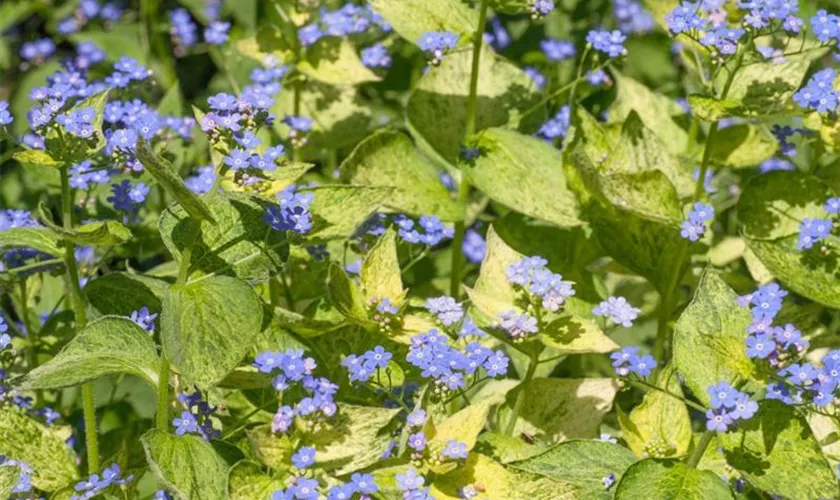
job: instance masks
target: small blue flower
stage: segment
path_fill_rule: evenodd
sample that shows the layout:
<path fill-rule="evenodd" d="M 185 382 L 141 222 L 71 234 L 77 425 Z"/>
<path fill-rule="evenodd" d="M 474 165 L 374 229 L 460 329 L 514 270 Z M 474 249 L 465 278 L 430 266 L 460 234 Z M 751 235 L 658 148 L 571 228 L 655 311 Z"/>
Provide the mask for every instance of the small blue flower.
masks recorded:
<path fill-rule="evenodd" d="M 532 4 L 529 9 L 531 14 L 532 18 L 537 19 L 548 15 L 555 7 L 553 0 L 532 0 Z"/>
<path fill-rule="evenodd" d="M 822 219 L 805 217 L 801 222 L 797 242 L 798 249 L 806 250 L 811 248 L 817 243 L 827 238 L 831 233 L 833 229 L 833 222 L 829 219 Z"/>
<path fill-rule="evenodd" d="M 749 335 L 746 340 L 747 352 L 748 357 L 753 358 L 765 359 L 776 350 L 776 343 L 773 339 L 770 334 L 766 333 L 754 335 Z"/>
<path fill-rule="evenodd" d="M 466 459 L 468 455 L 467 444 L 463 442 L 459 442 L 453 439 L 447 442 L 444 448 L 441 452 L 441 455 L 445 458 L 456 460 L 461 459 Z"/>
<path fill-rule="evenodd" d="M 223 45 L 228 39 L 228 31 L 230 28 L 231 24 L 227 22 L 214 21 L 205 29 L 204 34 L 205 41 L 209 44 L 214 45 Z"/>
<path fill-rule="evenodd" d="M 0 126 L 10 125 L 13 121 L 13 118 L 9 111 L 9 103 L 6 101 L 0 101 Z"/>
<path fill-rule="evenodd" d="M 542 51 L 551 62 L 559 62 L 575 57 L 576 51 L 573 42 L 563 40 L 547 39 L 540 42 L 540 46 Z"/>
<path fill-rule="evenodd" d="M 292 456 L 290 461 L 299 469 L 304 469 L 312 466 L 315 462 L 316 448 L 309 446 L 299 448 Z"/>
<path fill-rule="evenodd" d="M 603 301 L 596 307 L 592 311 L 595 316 L 600 316 L 609 317 L 617 324 L 627 327 L 631 327 L 633 322 L 638 316 L 641 311 L 628 303 L 624 297 L 609 297 L 607 300 Z"/>
<path fill-rule="evenodd" d="M 426 299 L 425 308 L 436 317 L 439 322 L 445 326 L 451 326 L 459 322 L 463 317 L 463 310 L 462 305 L 453 298 L 448 296 L 443 296 L 439 297 Z"/>
<path fill-rule="evenodd" d="M 370 495 L 377 492 L 379 489 L 372 474 L 358 473 L 354 473 L 351 477 L 351 484 L 357 492 L 366 495 Z"/>
<path fill-rule="evenodd" d="M 140 309 L 132 312 L 130 316 L 131 320 L 145 330 L 149 332 L 154 332 L 155 321 L 158 316 L 158 313 L 150 313 L 148 307 L 144 306 Z"/>
<path fill-rule="evenodd" d="M 715 410 L 709 408 L 706 412 L 706 416 L 707 420 L 706 425 L 707 431 L 726 432 L 729 426 L 733 422 L 732 418 L 726 410 L 722 408 Z"/>
<path fill-rule="evenodd" d="M 398 488 L 402 491 L 409 491 L 421 489 L 425 483 L 423 476 L 419 475 L 416 469 L 412 468 L 401 474 L 396 474 L 396 483 Z"/>
<path fill-rule="evenodd" d="M 458 35 L 448 31 L 442 32 L 425 32 L 418 41 L 418 46 L 431 58 L 430 63 L 433 65 L 439 65 L 446 53 L 457 46 L 459 39 Z"/>
<path fill-rule="evenodd" d="M 816 14 L 810 20 L 812 31 L 819 41 L 826 43 L 838 38 L 840 35 L 840 17 L 833 14 L 829 14 L 826 10 L 818 10 Z"/>
<path fill-rule="evenodd" d="M 422 431 L 420 431 L 413 434 L 409 435 L 407 443 L 410 448 L 416 451 L 423 451 L 425 448 L 427 443 L 427 439 L 425 435 Z"/>
<path fill-rule="evenodd" d="M 832 197 L 827 200 L 824 206 L 825 211 L 830 214 L 835 215 L 840 215 L 840 197 Z M 2 107 L 2 104 L 0 104 L 0 107 Z"/>
<path fill-rule="evenodd" d="M 391 66 L 392 60 L 387 50 L 383 44 L 378 43 L 372 46 L 362 49 L 361 54 L 361 61 L 366 67 L 373 68 L 387 68 Z"/>
<path fill-rule="evenodd" d="M 615 30 L 611 32 L 599 30 L 593 30 L 588 33 L 586 39 L 587 43 L 591 45 L 594 49 L 603 53 L 610 57 L 618 57 L 627 53 L 623 45 L 627 38 L 621 31 Z"/>
<path fill-rule="evenodd" d="M 707 392 L 710 397 L 710 403 L 713 409 L 728 408 L 732 408 L 736 405 L 739 392 L 733 388 L 728 382 L 722 382 L 708 387 Z"/>
<path fill-rule="evenodd" d="M 426 421 L 427 417 L 426 412 L 422 409 L 416 409 L 409 413 L 406 420 L 408 424 L 413 427 L 420 427 L 424 425 Z"/>
<path fill-rule="evenodd" d="M 466 230 L 464 240 L 462 246 L 462 251 L 468 261 L 474 264 L 480 264 L 483 260 L 486 253 L 486 241 L 482 235 L 472 228 Z"/>

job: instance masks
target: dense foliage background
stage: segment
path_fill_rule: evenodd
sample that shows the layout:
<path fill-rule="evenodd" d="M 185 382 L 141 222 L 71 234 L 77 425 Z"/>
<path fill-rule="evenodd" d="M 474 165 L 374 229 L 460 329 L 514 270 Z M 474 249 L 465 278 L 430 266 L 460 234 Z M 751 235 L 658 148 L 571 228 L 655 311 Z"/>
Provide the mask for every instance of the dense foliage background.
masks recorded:
<path fill-rule="evenodd" d="M 362 0 L 69 0 L 2 0 L 0 12 L 0 499 L 347 499 L 838 498 L 840 361 L 837 221 L 840 210 L 838 37 L 840 7 L 828 0 Z"/>

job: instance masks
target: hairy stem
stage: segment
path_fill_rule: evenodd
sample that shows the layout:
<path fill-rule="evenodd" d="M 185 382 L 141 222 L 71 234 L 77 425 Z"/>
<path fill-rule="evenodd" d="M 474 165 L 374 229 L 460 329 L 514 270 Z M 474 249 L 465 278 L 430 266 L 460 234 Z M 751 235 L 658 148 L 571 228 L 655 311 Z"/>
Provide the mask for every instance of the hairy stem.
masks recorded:
<path fill-rule="evenodd" d="M 705 431 L 697 445 L 688 457 L 685 462 L 688 467 L 696 468 L 705 452 L 715 435 L 715 432 L 711 431 Z"/>
<path fill-rule="evenodd" d="M 30 321 L 28 302 L 27 281 L 25 277 L 19 284 L 21 299 L 21 317 L 26 330 L 26 334 L 28 343 L 27 356 L 27 363 L 30 371 L 38 367 L 38 333 L 33 326 Z M 38 389 L 36 392 L 36 405 L 40 407 L 44 403 L 42 390 Z"/>
<path fill-rule="evenodd" d="M 540 350 L 536 350 L 530 354 L 528 367 L 525 376 L 518 386 L 519 389 L 514 406 L 506 424 L 504 431 L 504 435 L 512 435 L 519 413 L 524 402 L 524 390 L 527 385 L 533 378 L 537 367 L 539 363 Z"/>
<path fill-rule="evenodd" d="M 471 74 L 467 107 L 465 138 L 472 136 L 476 132 L 477 120 L 477 91 L 480 68 L 480 59 L 484 28 L 486 23 L 489 1 L 481 0 L 478 25 L 473 37 Z M 466 229 L 466 219 L 455 222 L 455 232 L 452 247 L 450 289 L 450 295 L 457 299 L 460 295 L 460 287 L 464 263 L 464 257 L 461 251 Z M 469 199 L 470 187 L 462 172 L 458 194 L 458 203 L 464 207 L 466 216 L 466 205 Z"/>
<path fill-rule="evenodd" d="M 96 414 L 92 387 L 91 383 L 84 383 L 81 388 L 86 441 L 86 448 L 89 473 L 97 473 L 100 468 Z M 77 333 L 85 327 L 87 319 L 86 314 L 86 308 L 79 284 L 79 275 L 75 255 L 75 244 L 71 241 L 65 240 L 65 263 L 67 270 L 68 287 L 70 294 L 70 300 L 74 313 L 74 317 Z M 69 181 L 69 172 L 67 168 L 61 168 L 61 175 L 63 225 L 65 229 L 72 230 L 73 226 L 73 201 Z"/>

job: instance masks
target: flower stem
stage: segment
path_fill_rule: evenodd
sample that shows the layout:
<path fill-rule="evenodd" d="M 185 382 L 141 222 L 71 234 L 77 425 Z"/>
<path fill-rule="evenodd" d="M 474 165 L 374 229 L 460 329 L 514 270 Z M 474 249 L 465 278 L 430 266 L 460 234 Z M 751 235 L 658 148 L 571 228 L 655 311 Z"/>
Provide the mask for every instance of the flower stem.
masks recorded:
<path fill-rule="evenodd" d="M 91 383 L 84 383 L 81 388 L 83 411 L 83 417 L 85 425 L 86 447 L 89 473 L 97 473 L 100 468 L 96 413 L 93 392 Z M 75 324 L 77 333 L 85 327 L 87 319 L 86 314 L 86 308 L 79 284 L 79 275 L 75 255 L 75 244 L 69 240 L 65 240 L 65 264 L 67 268 L 67 276 L 70 301 L 73 307 Z M 64 229 L 73 230 L 73 201 L 69 181 L 69 170 L 63 167 L 60 171 L 61 179 L 63 223 Z"/>
<path fill-rule="evenodd" d="M 515 403 L 504 430 L 504 435 L 512 435 L 519 413 L 524 402 L 524 391 L 527 385 L 533 378 L 537 367 L 539 363 L 539 356 L 542 350 L 534 350 L 530 355 L 528 367 L 525 376 L 517 387 L 519 389 L 517 394 Z"/>
<path fill-rule="evenodd" d="M 483 34 L 488 12 L 489 0 L 481 0 L 478 25 L 473 37 L 472 61 L 465 130 L 465 139 L 470 137 L 476 132 L 477 122 L 477 91 L 480 69 L 481 50 L 483 41 Z M 450 289 L 450 295 L 457 299 L 460 295 L 461 281 L 464 263 L 464 257 L 461 251 L 466 229 L 466 206 L 469 198 L 470 186 L 462 171 L 458 194 L 458 203 L 465 208 L 465 218 L 455 223 L 455 232 L 452 247 Z"/>
<path fill-rule="evenodd" d="M 688 467 L 696 468 L 705 452 L 715 435 L 715 432 L 711 431 L 706 431 L 701 437 L 699 442 L 685 462 Z"/>
<path fill-rule="evenodd" d="M 680 401 L 694 409 L 701 412 L 705 412 L 706 410 L 703 406 L 671 392 L 642 380 L 624 380 L 629 384 L 645 390 L 652 390 L 660 392 Z"/>
<path fill-rule="evenodd" d="M 28 344 L 27 355 L 27 363 L 30 371 L 38 367 L 38 333 L 31 323 L 29 314 L 27 284 L 27 279 L 23 278 L 20 282 L 21 306 L 21 316 L 25 327 Z M 43 397 L 43 391 L 39 388 L 36 392 L 36 403 L 38 407 L 42 406 L 44 402 Z"/>
<path fill-rule="evenodd" d="M 169 400 L 169 379 L 170 365 L 167 356 L 162 353 L 160 363 L 158 385 L 158 394 L 157 405 L 156 424 L 156 428 L 165 432 L 168 427 L 169 416 L 168 412 Z"/>

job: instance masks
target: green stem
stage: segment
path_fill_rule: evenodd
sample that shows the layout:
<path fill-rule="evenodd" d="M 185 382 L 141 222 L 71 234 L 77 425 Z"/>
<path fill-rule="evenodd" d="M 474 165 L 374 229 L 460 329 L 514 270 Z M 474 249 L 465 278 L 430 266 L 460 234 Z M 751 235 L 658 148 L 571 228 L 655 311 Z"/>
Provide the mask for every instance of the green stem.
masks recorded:
<path fill-rule="evenodd" d="M 696 468 L 705 452 L 715 435 L 715 432 L 711 431 L 705 431 L 697 445 L 685 462 L 688 467 Z"/>
<path fill-rule="evenodd" d="M 89 473 L 99 472 L 100 466 L 96 414 L 92 387 L 91 383 L 84 383 L 81 388 L 86 440 L 86 447 Z M 75 244 L 71 241 L 65 240 L 65 264 L 67 268 L 67 275 L 68 285 L 77 333 L 85 327 L 87 319 L 86 314 L 86 308 L 79 284 L 79 275 L 75 258 Z M 64 229 L 73 230 L 73 201 L 69 181 L 69 170 L 63 167 L 60 171 L 61 179 L 63 223 Z"/>
<path fill-rule="evenodd" d="M 656 340 L 654 346 L 654 357 L 660 361 L 664 361 L 666 357 L 666 346 L 669 334 L 668 323 L 675 307 L 675 293 L 685 271 L 683 264 L 688 256 L 690 244 L 687 240 L 683 240 L 678 251 L 678 256 L 675 262 L 675 268 L 671 274 L 670 279 L 661 297 Z M 701 198 L 703 191 L 704 182 L 711 163 L 711 147 L 715 140 L 719 131 L 719 122 L 715 121 L 711 125 L 705 141 L 704 150 L 699 173 L 692 198 L 692 204 Z M 743 47 L 740 51 L 733 69 L 729 73 L 720 97 L 721 101 L 726 99 L 732 85 L 735 76 L 743 61 L 745 50 Z"/>
<path fill-rule="evenodd" d="M 21 307 L 21 314 L 23 322 L 27 332 L 28 347 L 27 352 L 27 362 L 30 371 L 38 367 L 38 333 L 31 323 L 28 304 L 27 281 L 25 278 L 20 281 Z M 43 390 L 36 390 L 36 403 L 39 407 L 43 405 Z"/>
<path fill-rule="evenodd" d="M 160 362 L 158 386 L 157 412 L 156 417 L 156 427 L 164 432 L 168 429 L 169 419 L 169 385 L 170 365 L 167 356 L 162 353 Z"/>
<path fill-rule="evenodd" d="M 706 409 L 701 405 L 696 403 L 676 394 L 670 392 L 660 387 L 641 380 L 632 380 L 624 379 L 628 384 L 647 390 L 652 390 L 660 392 L 680 401 L 698 411 L 705 413 Z"/>
<path fill-rule="evenodd" d="M 489 4 L 489 0 L 481 0 L 478 25 L 473 37 L 472 60 L 469 92 L 466 111 L 466 119 L 465 140 L 476 132 L 477 122 L 477 110 L 478 104 L 477 91 L 480 69 L 481 50 L 483 41 L 483 35 Z M 460 295 L 461 281 L 464 263 L 464 257 L 461 250 L 466 230 L 466 207 L 469 198 L 470 186 L 462 171 L 458 194 L 458 202 L 465 210 L 465 218 L 455 223 L 455 232 L 452 247 L 450 286 L 450 295 L 457 299 Z"/>
<path fill-rule="evenodd" d="M 518 386 L 519 390 L 517 394 L 515 403 L 504 430 L 505 435 L 512 435 L 519 413 L 524 402 L 524 391 L 527 385 L 533 378 L 537 367 L 539 363 L 540 350 L 536 350 L 531 353 L 527 370 L 525 376 Z"/>

